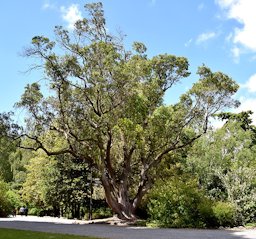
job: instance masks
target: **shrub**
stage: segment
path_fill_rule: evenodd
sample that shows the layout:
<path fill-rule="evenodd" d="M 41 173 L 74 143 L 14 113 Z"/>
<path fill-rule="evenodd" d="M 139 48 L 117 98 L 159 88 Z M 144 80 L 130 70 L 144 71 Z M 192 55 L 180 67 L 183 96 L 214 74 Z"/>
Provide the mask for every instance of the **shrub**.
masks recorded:
<path fill-rule="evenodd" d="M 256 222 L 256 189 L 254 188 L 250 190 L 252 191 L 246 193 L 241 196 L 239 202 L 238 200 L 236 205 L 237 211 L 237 216 L 239 220 L 240 220 L 242 225 L 244 225 L 251 222 Z"/>
<path fill-rule="evenodd" d="M 213 201 L 212 201 L 208 198 L 203 195 L 203 196 L 201 199 L 199 204 L 198 205 L 199 214 L 201 219 L 205 226 L 205 227 L 212 228 L 217 227 L 218 225 L 216 217 L 214 216 L 213 209 Z"/>
<path fill-rule="evenodd" d="M 13 208 L 17 208 L 16 209 L 20 207 L 20 205 L 21 207 L 23 203 L 21 202 L 21 198 L 18 192 L 14 190 L 8 190 L 6 194 L 7 197 Z"/>
<path fill-rule="evenodd" d="M 213 207 L 213 211 L 214 215 L 217 220 L 218 224 L 221 226 L 234 226 L 236 223 L 236 207 L 232 204 L 228 202 L 217 202 Z"/>
<path fill-rule="evenodd" d="M 7 194 L 8 188 L 6 183 L 2 181 L 0 181 L 0 217 L 6 217 L 12 213 L 12 205 L 7 196 Z"/>
<path fill-rule="evenodd" d="M 94 219 L 107 218 L 113 216 L 113 214 L 110 208 L 98 208 L 100 209 L 96 209 L 93 213 L 93 217 Z"/>
<path fill-rule="evenodd" d="M 204 195 L 203 191 L 199 190 L 196 181 L 191 179 L 188 180 L 180 177 L 176 177 L 171 180 L 167 182 L 162 183 L 158 183 L 152 191 L 149 196 L 149 202 L 148 209 L 150 217 L 151 222 L 155 222 L 158 226 L 167 227 L 206 227 L 215 226 L 215 221 L 213 216 L 212 207 L 212 202 Z"/>
<path fill-rule="evenodd" d="M 111 217 L 113 216 L 113 214 L 110 208 L 102 207 L 101 208 L 93 209 L 92 214 L 92 218 L 95 219 L 99 219 Z M 87 211 L 86 210 L 84 217 L 85 220 L 88 220 L 88 216 L 89 212 Z"/>
<path fill-rule="evenodd" d="M 29 209 L 29 215 L 40 216 L 42 215 L 42 212 L 43 210 L 39 208 L 33 207 Z"/>

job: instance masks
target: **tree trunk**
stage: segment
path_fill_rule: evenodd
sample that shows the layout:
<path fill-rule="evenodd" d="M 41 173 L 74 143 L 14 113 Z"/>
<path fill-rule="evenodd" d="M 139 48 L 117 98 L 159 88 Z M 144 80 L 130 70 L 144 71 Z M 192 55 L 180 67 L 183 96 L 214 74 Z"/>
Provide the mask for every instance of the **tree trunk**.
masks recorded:
<path fill-rule="evenodd" d="M 112 136 L 111 132 L 107 132 L 109 137 L 106 149 L 106 154 L 102 154 L 102 160 L 104 163 L 101 168 L 102 182 L 103 187 L 105 192 L 106 200 L 110 208 L 117 214 L 119 218 L 124 220 L 133 221 L 137 220 L 136 214 L 136 210 L 140 203 L 147 190 L 147 171 L 144 167 L 140 175 L 140 183 L 138 187 L 136 196 L 133 199 L 129 193 L 130 186 L 131 188 L 129 177 L 133 176 L 132 175 L 131 168 L 131 160 L 133 153 L 135 149 L 135 145 L 129 148 L 126 145 L 126 140 L 123 134 L 122 136 L 123 146 L 123 165 L 118 170 L 122 173 L 118 175 L 118 180 L 116 179 L 117 175 L 113 169 L 111 158 L 111 152 Z M 99 146 L 104 153 L 104 148 L 101 143 Z"/>
<path fill-rule="evenodd" d="M 131 200 L 129 196 L 128 189 L 123 183 L 118 184 L 118 186 L 113 184 L 110 179 L 105 176 L 102 176 L 102 182 L 105 192 L 106 200 L 110 208 L 117 214 L 120 219 L 130 221 L 134 221 L 138 219 L 136 215 L 136 210 L 140 203 L 142 198 L 145 194 L 145 191 L 141 190 L 143 188 L 139 187 L 138 192 L 135 198 Z"/>

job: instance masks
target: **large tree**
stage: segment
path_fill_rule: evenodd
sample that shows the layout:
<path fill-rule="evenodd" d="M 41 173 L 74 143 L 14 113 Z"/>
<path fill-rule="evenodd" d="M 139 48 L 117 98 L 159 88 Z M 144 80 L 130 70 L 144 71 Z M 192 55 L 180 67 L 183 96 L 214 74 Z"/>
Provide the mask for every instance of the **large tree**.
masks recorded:
<path fill-rule="evenodd" d="M 9 182 L 13 180 L 12 156 L 16 149 L 15 145 L 12 139 L 13 137 L 17 136 L 18 129 L 17 125 L 13 123 L 12 118 L 13 113 L 9 112 L 10 113 L 0 113 L 0 178 L 4 180 L 5 182 Z"/>
<path fill-rule="evenodd" d="M 167 106 L 163 104 L 163 98 L 167 90 L 173 86 L 182 79 L 189 76 L 187 58 L 166 54 L 157 55 L 151 58 L 147 56 L 145 44 L 135 42 L 131 51 L 126 50 L 122 42 L 122 35 L 115 36 L 110 34 L 106 27 L 102 3 L 94 3 L 85 5 L 88 16 L 75 24 L 74 30 L 70 32 L 61 27 L 55 27 L 56 41 L 51 41 L 43 36 L 37 36 L 32 39 L 32 46 L 25 50 L 26 56 L 39 58 L 45 74 L 45 78 L 52 93 L 44 96 L 37 82 L 27 86 L 18 106 L 27 108 L 29 115 L 27 122 L 29 126 L 28 131 L 22 134 L 31 140 L 31 144 L 19 146 L 36 150 L 43 149 L 48 155 L 69 154 L 84 161 L 97 169 L 100 175 L 108 204 L 120 217 L 127 219 L 135 219 L 136 209 L 144 196 L 154 181 L 157 167 L 161 161 L 171 153 L 190 144 L 207 131 L 210 117 L 225 107 L 233 107 L 236 103 L 231 97 L 238 90 L 238 85 L 228 76 L 220 72 L 213 72 L 205 66 L 199 67 L 198 71 L 199 79 L 188 92 L 180 97 L 180 101 L 176 104 Z M 43 139 L 46 132 L 63 140 L 63 145 L 54 148 L 54 140 L 47 142 Z"/>

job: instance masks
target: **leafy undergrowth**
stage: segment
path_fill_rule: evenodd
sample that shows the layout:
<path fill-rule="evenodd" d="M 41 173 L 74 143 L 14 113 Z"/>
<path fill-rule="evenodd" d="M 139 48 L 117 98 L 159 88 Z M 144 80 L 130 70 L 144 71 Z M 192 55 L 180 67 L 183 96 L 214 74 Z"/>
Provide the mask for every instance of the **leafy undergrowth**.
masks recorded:
<path fill-rule="evenodd" d="M 255 228 L 256 230 L 256 222 L 252 222 L 254 223 L 248 223 L 244 226 L 248 229 L 250 229 Z"/>
<path fill-rule="evenodd" d="M 1 227 L 0 232 L 0 239 L 98 239 L 94 237 L 79 236 L 63 234 L 48 233 L 42 232 L 26 231 L 22 230 L 10 229 L 2 229 Z"/>

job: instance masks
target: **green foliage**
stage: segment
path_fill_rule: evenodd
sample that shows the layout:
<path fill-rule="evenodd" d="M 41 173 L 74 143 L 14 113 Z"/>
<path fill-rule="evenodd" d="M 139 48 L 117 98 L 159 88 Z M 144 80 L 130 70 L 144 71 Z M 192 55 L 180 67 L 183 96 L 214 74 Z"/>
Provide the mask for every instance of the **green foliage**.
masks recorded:
<path fill-rule="evenodd" d="M 68 155 L 61 156 L 55 157 L 54 165 L 50 173 L 52 179 L 48 180 L 47 189 L 46 203 L 56 208 L 65 209 L 63 214 L 71 212 L 73 218 L 81 218 L 81 213 L 82 207 L 84 207 L 88 204 L 89 186 L 89 182 L 88 178 L 89 172 L 89 166 L 82 159 L 73 158 Z"/>
<path fill-rule="evenodd" d="M 19 192 L 14 190 L 9 189 L 6 194 L 6 195 L 8 199 L 8 200 L 12 206 L 12 208 L 13 208 L 17 209 L 23 205 L 23 203 Z"/>
<path fill-rule="evenodd" d="M 39 154 L 30 160 L 29 165 L 28 163 L 27 170 L 28 170 L 26 180 L 23 185 L 22 194 L 22 196 L 24 200 L 32 205 L 43 207 L 46 199 L 47 191 L 47 182 L 50 178 L 50 177 L 49 171 L 51 171 L 53 167 L 53 162 L 50 158 L 46 157 L 41 151 L 41 154 Z"/>
<path fill-rule="evenodd" d="M 43 96 L 41 92 L 40 91 L 40 87 L 38 83 L 32 83 L 30 86 L 29 84 L 25 87 L 25 91 L 21 98 L 21 101 L 15 106 L 19 106 L 17 107 L 24 105 L 31 105 L 31 106 L 36 104 L 39 103 Z M 31 110 L 33 110 L 32 108 Z"/>
<path fill-rule="evenodd" d="M 27 137 L 27 142 L 22 141 L 22 147 L 36 150 L 41 149 L 48 155 L 70 155 L 74 158 L 81 160 L 86 164 L 92 165 L 97 169 L 103 183 L 108 203 L 119 216 L 133 218 L 133 214 L 153 182 L 155 167 L 161 163 L 169 154 L 190 144 L 206 132 L 210 118 L 224 108 L 236 106 L 237 102 L 232 99 L 232 95 L 237 91 L 238 85 L 228 76 L 220 72 L 213 72 L 206 66 L 199 67 L 198 74 L 200 78 L 187 93 L 183 95 L 178 103 L 170 106 L 164 106 L 163 101 L 166 91 L 190 75 L 189 68 L 189 63 L 186 58 L 169 54 L 161 54 L 148 58 L 146 46 L 142 43 L 134 42 L 133 50 L 127 50 L 120 35 L 115 36 L 107 31 L 102 3 L 85 4 L 88 17 L 76 22 L 74 31 L 70 32 L 62 27 L 55 27 L 56 37 L 53 41 L 43 36 L 37 36 L 32 39 L 32 46 L 25 51 L 25 56 L 39 58 L 38 65 L 43 67 L 47 84 L 51 93 L 44 96 L 37 82 L 27 86 L 17 106 L 25 108 L 28 114 L 27 121 L 27 131 L 23 135 Z M 42 201 L 45 187 L 41 187 L 43 191 L 37 200 Z M 52 135 L 50 142 L 46 140 L 45 135 Z M 55 147 L 55 141 L 61 142 L 60 147 Z M 41 184 L 40 180 L 34 181 L 34 185 Z"/>
<path fill-rule="evenodd" d="M 256 126 L 252 124 L 253 120 L 252 122 L 251 116 L 253 113 L 253 112 L 249 110 L 250 111 L 243 111 L 239 113 L 235 113 L 225 112 L 217 114 L 217 117 L 221 119 L 222 120 L 227 120 L 226 123 L 236 122 L 240 124 L 238 125 L 245 131 L 250 131 L 252 134 L 252 145 L 255 145 L 256 143 Z"/>
<path fill-rule="evenodd" d="M 9 137 L 9 138 L 17 136 L 19 133 L 20 127 L 16 124 L 14 122 L 12 118 L 13 114 L 13 112 L 10 112 L 6 113 L 0 113 L 0 138 L 5 137 Z"/>
<path fill-rule="evenodd" d="M 216 216 L 217 221 L 220 226 L 234 226 L 237 224 L 236 217 L 237 219 L 236 212 L 237 214 L 236 206 L 230 203 L 226 202 L 223 202 L 219 201 L 221 202 L 216 202 L 214 206 L 213 207 L 213 211 L 215 218 Z"/>
<path fill-rule="evenodd" d="M 12 139 L 11 138 L 15 136 L 17 133 L 18 127 L 15 123 L 14 125 L 12 118 L 11 120 L 12 113 L 4 113 L 0 114 L 0 176 L 5 182 L 9 182 L 12 181 L 13 177 L 12 167 L 11 160 L 11 155 L 16 149 L 15 145 Z"/>
<path fill-rule="evenodd" d="M 256 179 L 256 149 L 253 143 L 255 135 L 250 129 L 246 130 L 241 125 L 240 121 L 228 119 L 230 120 L 220 129 L 210 133 L 199 140 L 193 147 L 188 157 L 188 164 L 191 172 L 197 174 L 199 177 L 199 182 L 213 200 L 219 201 L 219 200 L 228 202 L 236 206 L 236 223 L 243 224 L 254 220 L 256 211 L 255 209 L 256 191 L 256 187 L 255 183 Z"/>
<path fill-rule="evenodd" d="M 146 46 L 142 43 L 138 42 L 134 42 L 133 44 L 133 48 L 137 53 L 144 54 L 147 50 Z"/>
<path fill-rule="evenodd" d="M 67 155 L 53 157 L 49 157 L 42 151 L 36 154 L 31 158 L 27 167 L 27 176 L 22 189 L 22 198 L 34 208 L 32 212 L 38 215 L 47 214 L 58 216 L 61 210 L 67 215 L 71 212 L 73 218 L 80 218 L 80 208 L 84 206 L 88 197 L 88 183 L 87 185 L 88 165 L 81 161 L 83 160 L 71 158 Z"/>
<path fill-rule="evenodd" d="M 255 229 L 256 227 L 256 222 L 251 222 L 253 223 L 248 223 L 244 226 L 248 229 Z"/>
<path fill-rule="evenodd" d="M 92 210 L 92 219 L 99 219 L 111 217 L 113 216 L 113 213 L 111 209 L 106 207 L 100 207 L 102 208 L 97 208 Z M 87 211 L 86 210 L 84 217 L 85 220 L 88 220 L 89 216 L 89 212 Z"/>
<path fill-rule="evenodd" d="M 42 216 L 42 213 L 43 209 L 41 208 L 32 207 L 31 209 L 30 207 L 28 213 L 29 211 L 29 215 L 38 216 Z"/>
<path fill-rule="evenodd" d="M 12 169 L 11 167 L 10 156 L 13 150 L 14 150 L 12 145 L 10 145 L 10 140 L 0 138 L 0 179 L 1 177 L 4 181 L 8 182 L 12 181 L 13 177 Z"/>
<path fill-rule="evenodd" d="M 169 181 L 158 183 L 150 194 L 149 197 L 149 204 L 148 208 L 151 221 L 155 221 L 158 226 L 169 227 L 211 227 L 215 226 L 215 220 L 213 216 L 212 207 L 212 202 L 208 199 L 207 199 L 202 190 L 199 190 L 195 180 L 189 179 L 185 179 L 185 177 L 175 177 Z"/>
<path fill-rule="evenodd" d="M 34 157 L 34 153 L 33 152 L 28 150 L 16 149 L 15 152 L 12 153 L 9 158 L 11 165 L 12 172 L 13 178 L 11 182 L 11 188 L 17 191 L 21 190 L 22 186 L 25 181 L 26 177 L 26 166 L 27 166 L 30 159 Z"/>
<path fill-rule="evenodd" d="M 12 210 L 12 206 L 11 202 L 10 202 L 7 194 L 8 190 L 8 187 L 6 183 L 2 181 L 0 181 L 0 217 L 7 217 L 10 213 L 11 215 Z"/>

